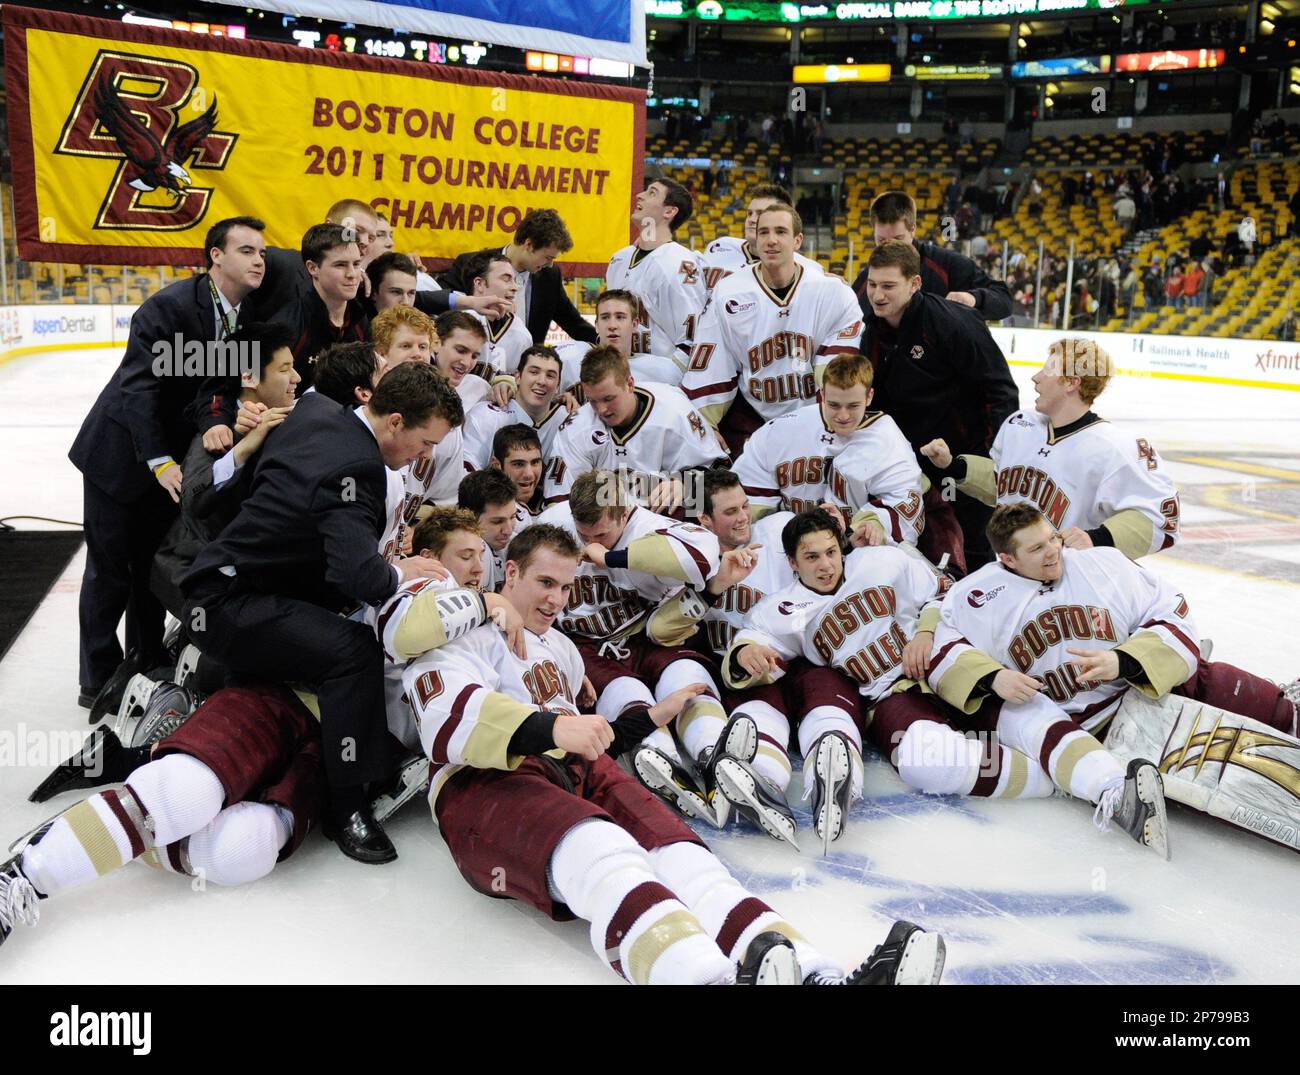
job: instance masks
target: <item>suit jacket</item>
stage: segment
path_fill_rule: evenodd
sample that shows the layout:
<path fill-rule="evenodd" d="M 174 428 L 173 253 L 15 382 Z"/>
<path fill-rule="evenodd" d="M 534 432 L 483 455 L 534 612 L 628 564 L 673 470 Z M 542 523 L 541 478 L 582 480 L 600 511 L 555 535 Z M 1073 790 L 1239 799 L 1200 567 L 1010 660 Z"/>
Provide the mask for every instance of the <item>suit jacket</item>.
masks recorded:
<path fill-rule="evenodd" d="M 350 407 L 341 406 L 318 393 L 306 394 L 258 454 L 250 492 L 232 522 L 199 554 L 181 586 L 187 595 L 224 566 L 234 566 L 240 587 L 300 599 L 337 612 L 361 603 L 379 604 L 396 590 L 396 575 L 377 550 L 385 523 L 386 474 L 375 437 Z"/>
<path fill-rule="evenodd" d="M 976 301 L 975 309 L 984 320 L 1000 320 L 1011 315 L 1013 308 L 1011 297 L 1005 282 L 992 279 L 971 259 L 954 250 L 941 247 L 929 242 L 918 242 L 913 244 L 921 258 L 922 292 L 945 298 L 950 291 L 963 291 L 972 294 Z M 872 314 L 866 291 L 868 270 L 865 264 L 853 285 L 865 317 Z"/>
<path fill-rule="evenodd" d="M 574 339 L 595 344 L 599 339 L 593 324 L 584 319 L 568 297 L 560 270 L 556 265 L 531 274 L 532 292 L 528 310 L 527 327 L 532 336 L 534 344 L 543 344 L 552 321 L 558 325 Z M 472 292 L 472 281 L 465 279 L 466 264 L 475 254 L 484 252 L 499 253 L 502 248 L 492 247 L 485 251 L 469 252 L 457 257 L 450 268 L 438 278 L 443 287 L 467 293 Z"/>
<path fill-rule="evenodd" d="M 207 275 L 173 283 L 148 299 L 133 316 L 124 358 L 86 417 L 69 452 L 69 458 L 85 477 L 118 501 L 135 501 L 149 491 L 156 481 L 146 460 L 169 455 L 181 462 L 196 431 L 191 406 L 203 382 L 203 377 L 155 373 L 154 344 L 160 341 L 215 341 L 219 335 Z M 174 356 L 179 366 L 184 354 Z"/>

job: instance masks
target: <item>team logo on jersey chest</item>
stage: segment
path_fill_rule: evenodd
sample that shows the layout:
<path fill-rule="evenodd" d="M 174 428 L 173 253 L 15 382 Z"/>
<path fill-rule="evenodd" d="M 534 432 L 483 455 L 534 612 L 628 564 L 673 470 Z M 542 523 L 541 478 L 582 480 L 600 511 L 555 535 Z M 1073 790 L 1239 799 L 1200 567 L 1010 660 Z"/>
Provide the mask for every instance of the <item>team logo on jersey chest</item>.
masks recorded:
<path fill-rule="evenodd" d="M 727 314 L 732 315 L 738 314 L 754 308 L 757 304 L 753 301 L 741 301 L 734 299 L 729 299 L 724 304 L 724 309 Z"/>
<path fill-rule="evenodd" d="M 967 595 L 967 602 L 973 608 L 980 608 L 989 602 L 1005 589 L 1005 586 L 998 586 L 989 591 L 973 590 Z"/>

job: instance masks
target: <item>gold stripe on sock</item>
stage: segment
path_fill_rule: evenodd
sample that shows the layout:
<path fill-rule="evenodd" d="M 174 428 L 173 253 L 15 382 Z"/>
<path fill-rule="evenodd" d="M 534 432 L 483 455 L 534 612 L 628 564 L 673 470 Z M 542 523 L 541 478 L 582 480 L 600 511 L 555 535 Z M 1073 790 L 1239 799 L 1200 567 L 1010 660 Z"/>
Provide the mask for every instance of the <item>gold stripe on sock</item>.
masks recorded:
<path fill-rule="evenodd" d="M 647 985 L 653 966 L 668 948 L 692 935 L 707 935 L 699 923 L 687 910 L 683 909 L 666 914 L 643 932 L 631 946 L 625 968 L 628 977 L 635 985 Z"/>
<path fill-rule="evenodd" d="M 787 754 L 776 747 L 766 743 L 760 742 L 757 753 L 765 756 L 776 762 L 788 773 L 792 773 L 792 767 Z"/>
<path fill-rule="evenodd" d="M 697 720 L 705 718 L 714 718 L 720 723 L 719 732 L 727 719 L 726 714 L 719 703 L 710 698 L 697 698 L 684 709 L 676 719 L 676 729 L 679 739 L 684 739 L 688 728 Z"/>
<path fill-rule="evenodd" d="M 140 856 L 140 861 L 151 868 L 166 872 L 166 868 L 159 857 L 158 852 L 156 848 L 152 848 Z"/>
<path fill-rule="evenodd" d="M 1074 794 L 1071 785 L 1074 769 L 1083 758 L 1090 753 L 1104 749 L 1098 741 L 1086 733 L 1075 733 L 1078 737 L 1063 750 L 1056 766 L 1055 783 L 1068 792 Z"/>
<path fill-rule="evenodd" d="M 783 920 L 778 920 L 777 922 L 766 927 L 764 931 L 773 931 L 781 934 L 794 942 L 808 943 L 806 939 L 797 929 L 787 922 Z"/>
<path fill-rule="evenodd" d="M 89 800 L 76 804 L 63 815 L 75 837 L 90 860 L 98 875 L 104 875 L 124 864 L 121 851 L 111 833 Z"/>
<path fill-rule="evenodd" d="M 1028 781 L 1028 757 L 1016 751 L 1007 749 L 1003 751 L 1003 762 L 1008 764 L 1008 768 L 1006 784 L 999 797 L 1012 799 L 1017 798 L 1025 791 Z"/>

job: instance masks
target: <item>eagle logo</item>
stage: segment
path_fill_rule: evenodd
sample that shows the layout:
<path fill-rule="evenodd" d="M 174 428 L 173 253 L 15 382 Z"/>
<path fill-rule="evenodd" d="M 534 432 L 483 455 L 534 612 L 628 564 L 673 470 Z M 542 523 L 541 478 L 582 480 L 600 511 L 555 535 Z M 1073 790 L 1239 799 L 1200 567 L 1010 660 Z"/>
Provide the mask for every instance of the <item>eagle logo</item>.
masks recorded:
<path fill-rule="evenodd" d="M 687 418 L 690 426 L 701 439 L 705 438 L 706 434 L 703 420 L 698 412 L 692 411 Z"/>
<path fill-rule="evenodd" d="M 128 186 L 144 193 L 163 188 L 181 195 L 189 190 L 192 180 L 184 165 L 194 150 L 216 127 L 218 121 L 215 96 L 207 110 L 199 117 L 177 126 L 162 141 L 146 127 L 122 99 L 111 79 L 99 82 L 93 101 L 101 124 L 113 136 L 128 162 L 123 178 Z"/>

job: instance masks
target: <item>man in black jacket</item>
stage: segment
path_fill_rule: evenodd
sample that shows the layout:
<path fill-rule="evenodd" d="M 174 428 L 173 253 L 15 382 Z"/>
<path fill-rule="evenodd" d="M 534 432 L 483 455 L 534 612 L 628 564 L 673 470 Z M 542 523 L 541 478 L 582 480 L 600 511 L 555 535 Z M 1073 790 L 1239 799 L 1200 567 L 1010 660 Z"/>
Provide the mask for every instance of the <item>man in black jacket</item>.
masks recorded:
<path fill-rule="evenodd" d="M 921 291 L 976 309 L 984 321 L 999 321 L 1011 315 L 1013 307 L 1010 294 L 1005 283 L 991 278 L 971 259 L 955 251 L 927 242 L 916 242 L 916 206 L 910 195 L 900 191 L 889 191 L 877 197 L 872 204 L 871 213 L 876 247 L 888 240 L 901 240 L 912 244 L 920 257 Z M 870 301 L 866 291 L 867 271 L 865 266 L 853 284 L 865 315 L 869 313 Z"/>
<path fill-rule="evenodd" d="M 325 831 L 348 856 L 369 864 L 393 861 L 397 852 L 370 812 L 366 783 L 386 777 L 390 763 L 385 708 L 382 652 L 371 627 L 342 615 L 364 604 L 379 606 L 407 579 L 431 577 L 440 571 L 434 562 L 416 557 L 389 564 L 378 551 L 393 513 L 386 505 L 387 468 L 398 469 L 431 454 L 433 447 L 464 419 L 456 392 L 427 364 L 407 362 L 382 379 L 368 403 L 355 409 L 312 395 L 312 407 L 304 400 L 261 453 L 250 494 L 234 521 L 200 554 L 182 584 L 187 600 L 182 622 L 196 646 L 243 677 L 308 685 L 319 698 L 323 759 L 330 795 Z"/>
<path fill-rule="evenodd" d="M 244 301 L 263 278 L 264 223 L 252 217 L 236 217 L 216 222 L 205 237 L 210 272 L 171 284 L 144 302 L 133 317 L 124 358 L 82 424 L 68 456 L 83 475 L 85 535 L 88 553 L 79 600 L 81 705 L 90 707 L 99 691 L 124 661 L 116 633 L 119 621 L 126 612 L 126 641 L 136 669 L 155 666 L 162 658 L 163 608 L 149 588 L 152 557 L 176 514 L 184 474 L 177 461 L 184 458 L 196 430 L 191 405 L 212 361 L 225 360 L 210 346 L 234 332 Z M 194 362 L 190 350 L 200 351 L 202 361 Z"/>
<path fill-rule="evenodd" d="M 556 323 L 575 340 L 596 343 L 598 338 L 595 328 L 581 316 L 565 292 L 560 270 L 554 263 L 558 256 L 572 248 L 572 239 L 560 215 L 554 209 L 533 209 L 522 220 L 511 242 L 502 247 L 462 254 L 439 279 L 444 287 L 471 295 L 473 280 L 465 274 L 471 258 L 476 254 L 504 254 L 516 271 L 519 287 L 515 305 L 530 331 L 534 345 L 544 343 L 551 323 Z"/>
<path fill-rule="evenodd" d="M 875 248 L 865 269 L 868 310 L 860 349 L 874 363 L 874 406 L 892 417 L 916 452 L 919 464 L 933 485 L 925 500 L 926 524 L 918 547 L 935 562 L 947 551 L 955 571 L 964 574 L 993 559 L 983 532 L 991 509 L 942 482 L 940 473 L 918 450 L 936 436 L 970 446 L 961 451 L 986 455 L 1003 421 L 1019 407 L 1018 391 L 1004 356 L 983 322 L 973 311 L 922 291 L 920 258 L 912 243 L 888 240 Z"/>
<path fill-rule="evenodd" d="M 269 433 L 285 420 L 293 407 L 300 378 L 295 369 L 289 328 L 275 323 L 246 324 L 232 339 L 258 363 L 259 376 L 249 375 L 231 382 L 227 390 L 247 429 L 229 452 L 212 454 L 204 445 L 202 434 L 196 434 L 185 457 L 179 516 L 174 522 L 154 559 L 152 588 L 169 612 L 180 618 L 184 600 L 178 584 L 202 549 L 232 521 L 251 486 L 252 465 L 246 466 L 262 448 Z M 231 424 L 236 424 L 232 407 Z"/>

